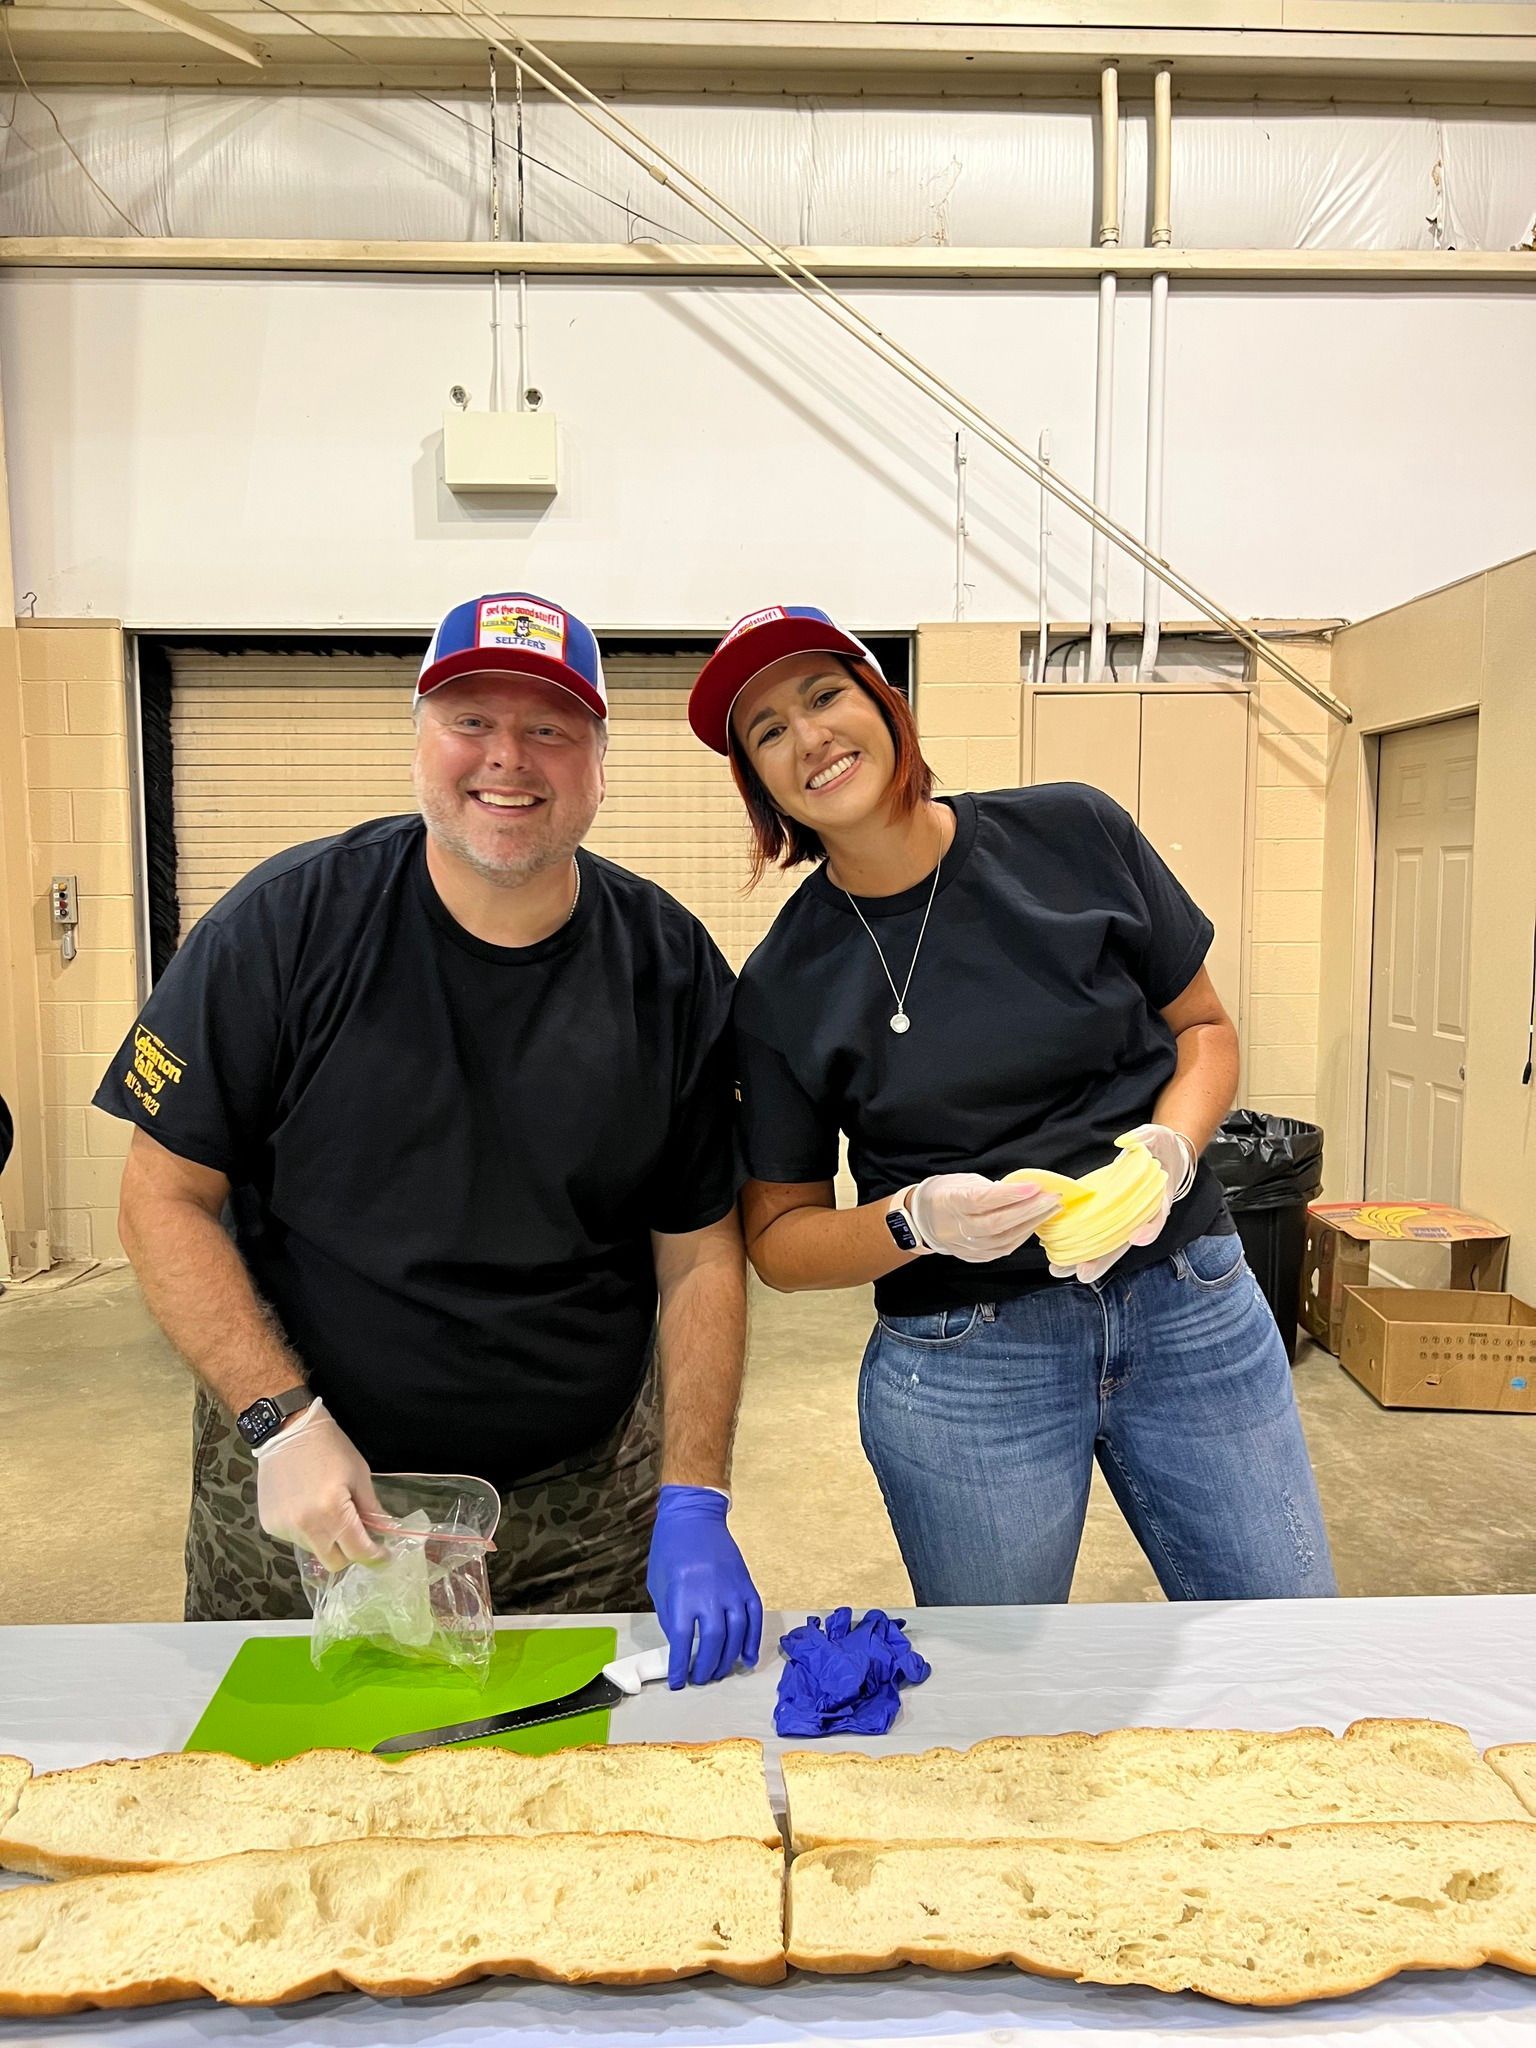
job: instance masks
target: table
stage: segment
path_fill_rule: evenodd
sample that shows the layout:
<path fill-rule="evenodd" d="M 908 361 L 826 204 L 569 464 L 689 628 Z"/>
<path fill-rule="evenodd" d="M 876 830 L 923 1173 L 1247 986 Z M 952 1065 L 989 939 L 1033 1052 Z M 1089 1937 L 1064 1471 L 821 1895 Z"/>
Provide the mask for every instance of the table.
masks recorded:
<path fill-rule="evenodd" d="M 670 2048 L 795 2048 L 877 2040 L 909 2048 L 1022 2048 L 1026 2035 L 1069 2034 L 1077 2048 L 1135 2048 L 1217 2034 L 1319 2048 L 1536 2048 L 1536 1981 L 1496 1969 L 1402 1978 L 1346 2001 L 1274 2012 L 1238 2011 L 1195 1997 L 1063 1984 L 996 1969 L 956 1978 L 909 1970 L 843 1981 L 793 1976 L 779 1987 L 739 1987 L 710 1978 L 636 1992 L 491 1981 L 421 2000 L 395 2002 L 340 1995 L 277 2011 L 245 2012 L 199 2003 L 47 2022 L 0 2022 L 0 2048 L 35 2042 L 177 2048 L 218 2040 L 268 2048 L 478 2048 L 514 2037 L 519 2048 L 631 2048 L 661 2035 Z M 1134 1724 L 1282 1729 L 1380 1715 L 1447 1719 L 1467 1727 L 1479 1745 L 1536 1738 L 1536 1595 L 1451 1599 L 918 1610 L 911 1634 L 934 1668 L 886 1738 L 838 1738 L 835 1746 L 875 1753 L 969 1743 L 991 1734 L 1098 1730 Z M 180 1747 L 249 1627 L 206 1624 L 0 1629 L 0 1747 L 50 1768 Z M 613 1712 L 612 1740 L 703 1740 L 743 1734 L 764 1739 L 776 1807 L 783 1794 L 770 1718 L 779 1659 L 768 1654 L 758 1672 L 678 1695 L 653 1687 Z M 654 1617 L 610 1616 L 623 1654 L 661 1641 Z M 765 1645 L 804 1616 L 769 1616 Z"/>

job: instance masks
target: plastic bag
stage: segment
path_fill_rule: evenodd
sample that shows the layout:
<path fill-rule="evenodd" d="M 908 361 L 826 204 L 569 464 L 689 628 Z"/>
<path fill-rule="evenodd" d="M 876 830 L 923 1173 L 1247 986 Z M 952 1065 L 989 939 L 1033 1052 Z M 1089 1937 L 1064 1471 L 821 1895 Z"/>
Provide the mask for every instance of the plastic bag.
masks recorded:
<path fill-rule="evenodd" d="M 1317 1126 L 1299 1119 L 1240 1109 L 1230 1113 L 1202 1155 L 1225 1189 L 1228 1206 L 1234 1213 L 1255 1212 L 1309 1202 L 1320 1193 L 1322 1182 L 1323 1131 Z"/>
<path fill-rule="evenodd" d="M 494 1644 L 494 1619 L 486 1562 L 500 1514 L 500 1497 L 486 1481 L 462 1475 L 376 1474 L 373 1482 L 384 1514 L 362 1517 L 383 1552 L 382 1560 L 351 1563 L 331 1572 L 309 1552 L 295 1547 L 303 1584 L 314 1617 L 310 1653 L 315 1666 L 339 1646 L 364 1643 L 407 1658 L 449 1665 L 486 1680 Z"/>

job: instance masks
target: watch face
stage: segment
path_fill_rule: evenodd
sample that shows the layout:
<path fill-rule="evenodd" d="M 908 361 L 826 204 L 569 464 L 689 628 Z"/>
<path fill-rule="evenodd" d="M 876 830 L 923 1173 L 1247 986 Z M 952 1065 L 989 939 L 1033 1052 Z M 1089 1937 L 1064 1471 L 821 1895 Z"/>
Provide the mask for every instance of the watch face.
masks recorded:
<path fill-rule="evenodd" d="M 246 1443 L 253 1447 L 260 1444 L 279 1427 L 283 1419 L 276 1402 L 264 1396 L 237 1417 L 237 1426 Z"/>
<path fill-rule="evenodd" d="M 919 1248 L 915 1231 L 905 1215 L 899 1210 L 892 1210 L 885 1215 L 887 1226 L 898 1247 L 904 1251 L 913 1251 Z"/>

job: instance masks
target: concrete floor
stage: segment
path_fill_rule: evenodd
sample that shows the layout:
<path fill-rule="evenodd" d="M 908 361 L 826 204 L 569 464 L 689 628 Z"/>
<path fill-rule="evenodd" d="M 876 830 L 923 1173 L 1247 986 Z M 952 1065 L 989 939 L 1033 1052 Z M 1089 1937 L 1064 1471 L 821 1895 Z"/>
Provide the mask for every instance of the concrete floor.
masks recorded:
<path fill-rule="evenodd" d="M 0 1623 L 172 1619 L 181 1614 L 181 1547 L 190 1460 L 189 1381 L 147 1315 L 129 1271 L 101 1271 L 60 1292 L 29 1298 L 25 1287 L 0 1297 Z M 1309 1345 L 1297 1368 L 1297 1388 L 1345 1595 L 1449 1594 L 1536 1591 L 1536 1418 L 1383 1411 L 1328 1355 Z M 871 1319 L 866 1291 L 824 1296 L 756 1296 L 747 1394 L 740 1428 L 733 1523 L 768 1607 L 812 1611 L 840 1603 L 903 1607 L 911 1592 L 857 1437 L 854 1374 Z M 1101 1482 L 1096 1481 L 1073 1599 L 1130 1602 L 1161 1598 L 1154 1579 Z"/>

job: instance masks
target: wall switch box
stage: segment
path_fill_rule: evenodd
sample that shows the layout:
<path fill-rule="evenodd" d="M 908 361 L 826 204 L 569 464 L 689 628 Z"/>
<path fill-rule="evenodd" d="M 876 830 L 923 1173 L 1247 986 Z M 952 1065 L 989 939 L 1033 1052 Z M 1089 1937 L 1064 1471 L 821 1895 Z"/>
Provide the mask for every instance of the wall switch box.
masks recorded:
<path fill-rule="evenodd" d="M 557 439 L 555 415 L 542 411 L 473 412 L 454 410 L 443 415 L 443 479 L 449 490 L 460 493 L 515 493 L 553 497 L 557 491 Z"/>

